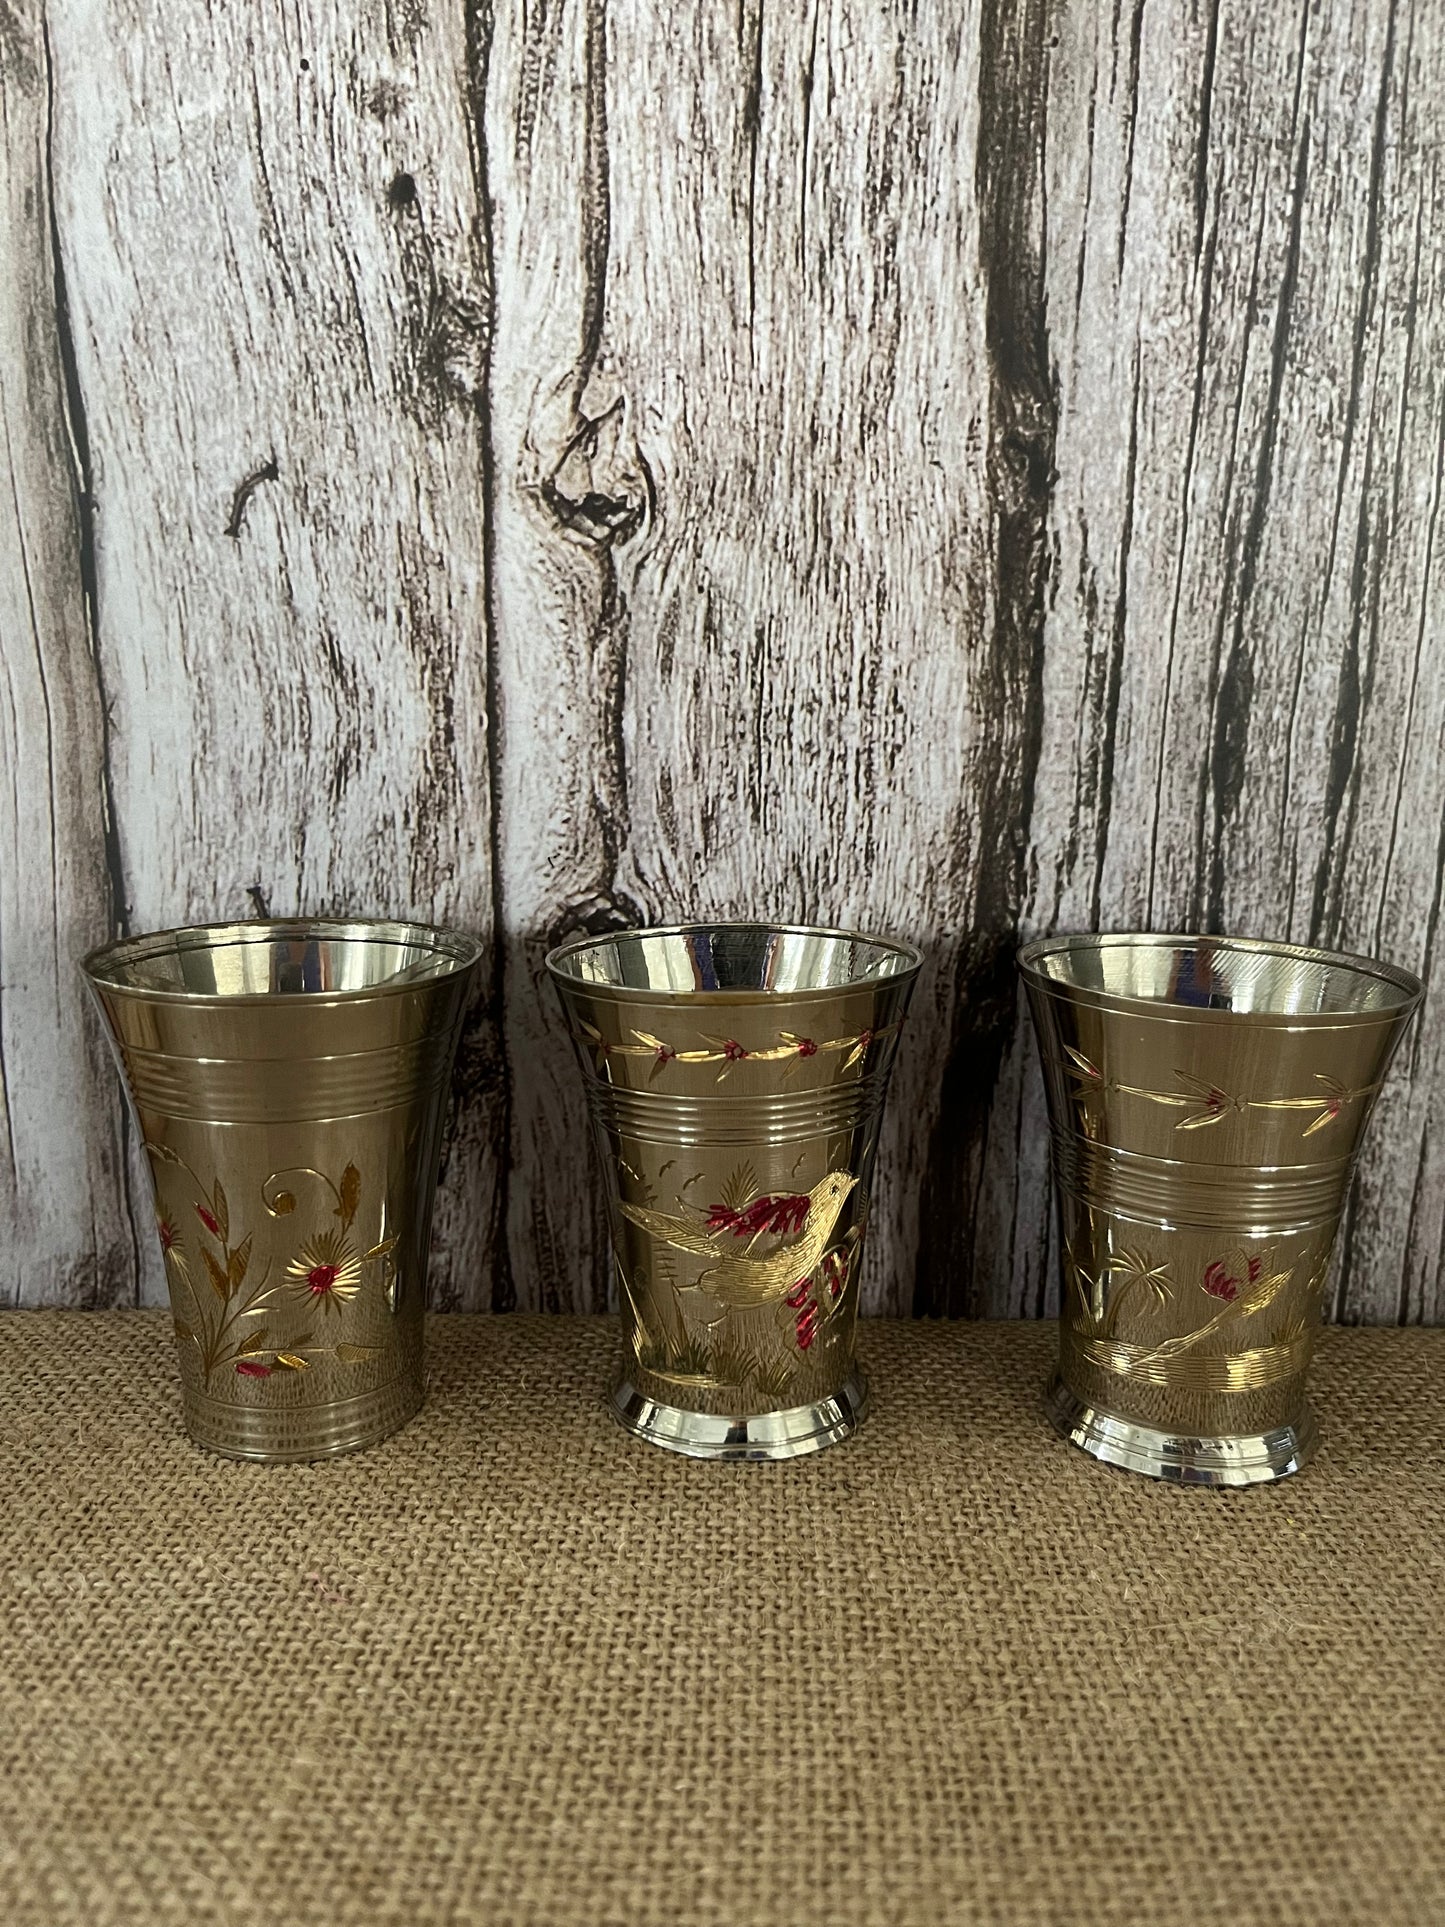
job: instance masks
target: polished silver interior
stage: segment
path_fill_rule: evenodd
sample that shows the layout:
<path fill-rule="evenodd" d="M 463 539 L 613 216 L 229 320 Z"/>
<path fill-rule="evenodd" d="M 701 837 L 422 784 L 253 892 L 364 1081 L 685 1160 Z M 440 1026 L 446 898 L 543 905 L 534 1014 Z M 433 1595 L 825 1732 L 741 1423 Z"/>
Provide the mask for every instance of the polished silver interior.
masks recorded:
<path fill-rule="evenodd" d="M 1292 946 L 1208 937 L 1150 938 L 1095 936 L 1051 939 L 1025 948 L 1020 960 L 1025 971 L 1070 987 L 1123 998 L 1194 1008 L 1279 1016 L 1396 1013 L 1419 997 L 1420 985 L 1406 973 L 1389 965 Z"/>
<path fill-rule="evenodd" d="M 905 944 L 849 933 L 761 924 L 723 923 L 666 929 L 620 932 L 564 946 L 549 957 L 549 965 L 558 975 L 583 983 L 661 993 L 752 992 L 791 994 L 815 990 L 835 990 L 904 975 L 918 968 L 919 954 Z"/>
<path fill-rule="evenodd" d="M 181 929 L 116 944 L 87 958 L 84 967 L 95 982 L 123 989 L 183 996 L 226 997 L 355 993 L 404 987 L 445 976 L 474 962 L 481 948 L 472 939 L 417 925 L 358 922 L 232 924 Z"/>

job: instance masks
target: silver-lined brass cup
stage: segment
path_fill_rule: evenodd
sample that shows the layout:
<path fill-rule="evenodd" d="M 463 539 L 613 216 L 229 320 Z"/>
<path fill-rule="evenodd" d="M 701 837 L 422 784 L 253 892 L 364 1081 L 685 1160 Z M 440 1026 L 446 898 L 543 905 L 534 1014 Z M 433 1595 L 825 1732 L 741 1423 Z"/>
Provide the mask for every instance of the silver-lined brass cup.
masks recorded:
<path fill-rule="evenodd" d="M 450 1074 L 480 945 L 468 937 L 404 923 L 293 920 L 195 927 L 131 939 L 93 952 L 82 965 L 121 1065 L 154 1179 L 155 1208 L 179 1350 L 185 1422 L 196 1443 L 229 1456 L 268 1461 L 312 1459 L 366 1447 L 403 1425 L 422 1404 L 422 1322 L 431 1215 Z"/>
<path fill-rule="evenodd" d="M 899 1033 L 921 958 L 907 945 L 849 933 L 762 924 L 723 923 L 618 933 L 565 945 L 548 958 L 584 1073 L 603 1170 L 627 1345 L 612 1405 L 623 1425 L 646 1439 L 696 1457 L 782 1460 L 847 1437 L 863 1415 L 866 1391 L 853 1363 L 859 1268 L 881 1117 Z"/>
<path fill-rule="evenodd" d="M 1418 980 L 1386 964 L 1276 943 L 1199 936 L 1059 936 L 1027 945 L 1019 956 L 1041 1045 L 1051 1122 L 1062 1253 L 1061 1360 L 1048 1403 L 1056 1427 L 1099 1460 L 1191 1484 L 1246 1485 L 1276 1480 L 1305 1464 L 1315 1440 L 1304 1389 L 1332 1247 L 1361 1136 L 1389 1064 L 1422 994 Z"/>

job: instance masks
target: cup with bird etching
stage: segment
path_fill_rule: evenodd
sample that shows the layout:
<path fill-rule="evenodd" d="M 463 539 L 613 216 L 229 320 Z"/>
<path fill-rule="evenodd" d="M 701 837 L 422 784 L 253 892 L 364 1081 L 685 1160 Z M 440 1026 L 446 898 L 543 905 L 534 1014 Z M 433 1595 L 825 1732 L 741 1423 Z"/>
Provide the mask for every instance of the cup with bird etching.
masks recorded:
<path fill-rule="evenodd" d="M 563 945 L 547 959 L 582 1067 L 604 1179 L 626 1348 L 611 1404 L 622 1425 L 646 1439 L 694 1457 L 783 1460 L 847 1437 L 865 1413 L 866 1391 L 854 1357 L 859 1273 L 880 1123 L 901 1027 L 921 958 L 900 941 L 810 927 L 720 922 L 614 933 Z"/>
<path fill-rule="evenodd" d="M 406 922 L 273 920 L 172 930 L 119 942 L 92 953 L 82 965 L 124 1076 L 153 1179 L 156 1218 L 179 1352 L 185 1422 L 196 1443 L 231 1457 L 269 1461 L 314 1459 L 371 1445 L 404 1423 L 422 1404 L 422 1326 L 431 1216 L 450 1074 L 480 946 L 468 937 Z"/>
<path fill-rule="evenodd" d="M 1026 945 L 1019 956 L 1040 1042 L 1050 1115 L 1062 1262 L 1061 1361 L 1047 1401 L 1056 1428 L 1099 1460 L 1178 1482 L 1238 1486 L 1269 1482 L 1299 1469 L 1312 1453 L 1316 1434 L 1304 1390 L 1332 1249 L 1362 1135 L 1393 1055 L 1423 994 L 1417 978 L 1384 963 L 1279 943 L 1206 936 L 1057 936 Z"/>

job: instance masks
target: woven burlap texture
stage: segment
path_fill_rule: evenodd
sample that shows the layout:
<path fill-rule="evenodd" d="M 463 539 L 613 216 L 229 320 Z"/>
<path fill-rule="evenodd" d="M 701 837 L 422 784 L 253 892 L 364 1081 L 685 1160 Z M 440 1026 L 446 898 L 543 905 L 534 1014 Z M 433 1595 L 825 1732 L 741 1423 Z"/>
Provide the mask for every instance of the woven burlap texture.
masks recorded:
<path fill-rule="evenodd" d="M 0 1919 L 6 1927 L 535 1923 L 537 1927 L 861 1927 L 970 1922 L 1046 1927 L 1426 1927 L 1444 1920 L 1442 1626 L 1445 1622 L 1445 1333 L 1329 1333 L 1315 1371 L 1324 1449 L 1306 1475 L 1251 1494 L 1180 1491 L 1099 1467 L 1046 1432 L 1038 1407 L 1054 1337 L 1048 1327 L 874 1324 L 862 1331 L 876 1408 L 855 1441 L 793 1466 L 713 1467 L 632 1442 L 600 1404 L 617 1337 L 605 1321 L 445 1318 L 431 1322 L 428 1407 L 408 1429 L 373 1452 L 315 1467 L 252 1468 L 203 1456 L 180 1433 L 168 1321 L 153 1314 L 16 1313 L 1 1317 Z"/>

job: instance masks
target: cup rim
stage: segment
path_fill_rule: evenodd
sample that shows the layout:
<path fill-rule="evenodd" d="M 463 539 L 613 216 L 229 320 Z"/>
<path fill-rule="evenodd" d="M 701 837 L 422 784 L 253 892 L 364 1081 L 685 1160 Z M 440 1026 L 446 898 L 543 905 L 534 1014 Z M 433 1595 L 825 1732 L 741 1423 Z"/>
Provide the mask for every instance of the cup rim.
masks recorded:
<path fill-rule="evenodd" d="M 1036 938 L 1022 945 L 1017 954 L 1018 969 L 1030 987 L 1096 1008 L 1121 1009 L 1168 1019 L 1273 1027 L 1324 1029 L 1398 1023 L 1412 1015 L 1423 998 L 1425 985 L 1412 973 L 1378 958 L 1276 940 L 1205 933 L 1079 932 Z M 1171 949 L 1206 945 L 1214 948 L 1308 962 L 1383 981 L 1402 993 L 1397 1004 L 1374 1010 L 1299 1011 L 1235 1011 L 1189 1005 L 1063 982 L 1040 968 L 1042 958 L 1064 952 L 1106 948 Z"/>
<path fill-rule="evenodd" d="M 484 951 L 480 940 L 455 929 L 398 919 L 298 917 L 250 919 L 176 926 L 108 942 L 93 949 L 80 960 L 79 968 L 93 991 L 155 1004 L 226 1008 L 292 1006 L 314 1009 L 408 994 L 449 981 L 474 967 Z M 444 956 L 447 966 L 421 983 L 395 980 L 367 986 L 338 987 L 327 991 L 266 991 L 229 994 L 130 984 L 106 974 L 106 966 L 137 961 L 178 949 L 203 950 L 303 937 L 362 942 L 393 942 L 430 950 Z"/>
<path fill-rule="evenodd" d="M 925 961 L 921 949 L 901 938 L 839 927 L 744 918 L 695 919 L 667 924 L 629 926 L 569 940 L 552 948 L 545 957 L 545 968 L 559 987 L 634 1002 L 692 1005 L 705 1000 L 765 1004 L 826 999 L 913 981 Z M 905 967 L 885 977 L 859 977 L 844 984 L 777 991 L 763 989 L 687 990 L 593 983 L 561 968 L 564 959 L 621 938 L 655 938 L 723 931 L 762 931 L 774 936 L 798 936 L 833 939 L 873 945 L 903 957 Z"/>

